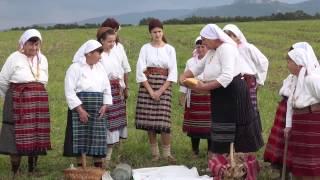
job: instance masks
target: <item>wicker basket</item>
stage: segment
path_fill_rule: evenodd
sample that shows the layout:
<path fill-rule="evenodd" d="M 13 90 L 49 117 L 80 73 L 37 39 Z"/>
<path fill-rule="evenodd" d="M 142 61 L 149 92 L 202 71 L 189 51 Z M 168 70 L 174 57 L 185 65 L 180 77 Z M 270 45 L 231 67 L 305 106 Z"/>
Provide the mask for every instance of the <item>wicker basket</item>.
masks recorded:
<path fill-rule="evenodd" d="M 83 167 L 77 168 L 69 168 L 64 170 L 64 179 L 67 180 L 101 180 L 101 178 L 105 172 L 103 169 L 91 167 L 86 167 L 86 155 L 84 154 L 82 154 L 81 158 Z"/>

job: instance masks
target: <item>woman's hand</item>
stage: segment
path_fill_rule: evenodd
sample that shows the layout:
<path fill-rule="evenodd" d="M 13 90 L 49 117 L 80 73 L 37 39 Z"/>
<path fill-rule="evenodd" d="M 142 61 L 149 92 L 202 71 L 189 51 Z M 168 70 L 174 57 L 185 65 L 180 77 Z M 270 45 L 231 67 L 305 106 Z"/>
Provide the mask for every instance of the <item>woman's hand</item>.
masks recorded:
<path fill-rule="evenodd" d="M 100 114 L 98 118 L 99 119 L 101 119 L 107 111 L 107 105 L 105 104 L 100 108 L 99 113 Z"/>
<path fill-rule="evenodd" d="M 81 104 L 80 106 L 76 107 L 76 110 L 79 114 L 79 120 L 84 123 L 87 123 L 88 122 L 88 118 L 91 116 L 82 108 Z"/>
<path fill-rule="evenodd" d="M 179 77 L 179 83 L 181 86 L 185 86 L 184 84 L 184 80 L 187 78 L 183 75 L 185 74 L 181 74 Z"/>
<path fill-rule="evenodd" d="M 291 131 L 291 127 L 286 127 L 284 130 L 284 134 L 285 138 L 286 138 L 290 137 Z"/>
<path fill-rule="evenodd" d="M 186 94 L 184 93 L 182 93 L 179 98 L 179 105 L 184 106 L 185 104 L 186 98 Z"/>
<path fill-rule="evenodd" d="M 180 74 L 179 79 L 179 84 L 183 86 L 185 86 L 183 81 L 187 78 L 193 78 L 194 77 L 193 73 L 189 70 L 185 71 L 184 73 Z"/>
<path fill-rule="evenodd" d="M 205 91 L 204 89 L 205 87 L 205 83 L 201 82 L 203 81 L 198 81 L 198 83 L 193 87 L 191 88 L 194 90 L 198 92 Z"/>
<path fill-rule="evenodd" d="M 155 95 L 154 96 L 154 91 L 152 89 L 148 91 L 149 94 L 152 99 L 154 99 Z"/>
<path fill-rule="evenodd" d="M 160 90 L 154 91 L 154 100 L 159 101 L 160 101 L 160 96 L 162 95 L 163 91 L 162 91 L 159 89 Z"/>
<path fill-rule="evenodd" d="M 123 89 L 123 92 L 124 98 L 126 101 L 129 96 L 129 88 L 125 87 L 127 88 Z"/>

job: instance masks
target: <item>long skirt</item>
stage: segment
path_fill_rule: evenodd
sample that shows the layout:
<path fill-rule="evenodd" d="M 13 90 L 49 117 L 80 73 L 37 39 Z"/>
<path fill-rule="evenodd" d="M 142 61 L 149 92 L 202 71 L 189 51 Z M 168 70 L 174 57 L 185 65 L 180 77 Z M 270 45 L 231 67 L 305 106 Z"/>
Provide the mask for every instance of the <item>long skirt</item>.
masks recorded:
<path fill-rule="evenodd" d="M 248 88 L 246 82 L 238 74 L 226 88 L 222 87 L 215 89 L 211 91 L 212 130 L 211 133 L 211 152 L 216 153 L 226 153 L 230 152 L 230 143 L 233 142 L 235 143 L 235 152 L 255 152 L 259 150 L 264 144 L 255 111 L 251 102 Z"/>
<path fill-rule="evenodd" d="M 206 139 L 210 137 L 211 127 L 211 103 L 210 94 L 197 93 L 197 92 L 191 90 L 190 101 L 190 107 L 185 106 L 185 109 L 183 125 L 183 132 L 186 132 L 188 136 L 192 137 L 205 138 L 207 138 Z"/>
<path fill-rule="evenodd" d="M 288 154 L 289 158 L 287 163 L 291 172 L 296 176 L 320 176 L 320 112 L 314 113 L 304 113 L 300 114 L 295 111 L 292 120 L 292 124 L 291 135 L 289 139 Z"/>
<path fill-rule="evenodd" d="M 98 157 L 106 157 L 106 146 L 107 118 L 105 114 L 101 119 L 98 119 L 99 115 L 99 111 L 103 103 L 103 93 L 95 92 L 81 92 L 76 94 L 82 102 L 82 106 L 87 112 L 90 115 L 87 123 L 80 122 L 78 113 L 75 109 L 73 110 L 68 110 L 68 118 L 65 137 L 64 148 L 63 156 L 76 157 L 81 156 L 81 154 L 85 154 L 89 156 Z"/>
<path fill-rule="evenodd" d="M 126 104 L 123 95 L 119 80 L 110 80 L 113 103 L 112 105 L 108 107 L 107 114 L 108 123 L 107 138 L 107 144 L 111 145 L 119 142 L 120 138 L 122 139 L 126 139 L 127 137 L 127 130 L 126 125 L 127 127 L 126 108 Z"/>
<path fill-rule="evenodd" d="M 258 119 L 260 128 L 262 132 L 262 124 L 260 114 L 258 107 L 257 96 L 258 84 L 254 75 L 244 75 L 244 79 L 246 80 L 247 85 L 249 89 L 249 91 L 251 102 L 255 111 L 256 114 L 257 112 L 256 118 Z"/>
<path fill-rule="evenodd" d="M 110 106 L 108 106 L 107 114 L 108 124 L 108 130 L 111 131 L 119 129 L 124 127 L 127 126 L 126 111 L 126 107 L 124 99 L 122 94 L 122 90 L 118 80 L 110 80 L 112 96 L 113 100 L 113 104 Z"/>
<path fill-rule="evenodd" d="M 171 86 L 166 89 L 164 93 L 160 97 L 160 101 L 156 101 L 152 99 L 148 92 L 141 83 L 139 90 L 136 111 L 136 117 L 135 122 L 136 128 L 148 131 L 153 131 L 157 133 L 170 133 L 171 129 Z M 147 77 L 150 85 L 153 90 L 158 90 L 165 82 L 168 76 L 159 74 L 149 74 Z"/>
<path fill-rule="evenodd" d="M 44 155 L 47 151 L 51 149 L 50 136 L 50 119 L 48 99 L 48 94 L 43 84 L 35 82 L 29 83 L 11 83 L 5 97 L 3 113 L 3 124 L 0 136 L 0 154 L 32 155 Z"/>
<path fill-rule="evenodd" d="M 284 97 L 279 103 L 276 113 L 273 125 L 266 146 L 264 154 L 264 161 L 269 162 L 280 167 L 281 167 L 283 163 L 284 143 L 285 139 L 284 138 L 284 131 L 286 120 L 287 99 L 287 98 Z"/>

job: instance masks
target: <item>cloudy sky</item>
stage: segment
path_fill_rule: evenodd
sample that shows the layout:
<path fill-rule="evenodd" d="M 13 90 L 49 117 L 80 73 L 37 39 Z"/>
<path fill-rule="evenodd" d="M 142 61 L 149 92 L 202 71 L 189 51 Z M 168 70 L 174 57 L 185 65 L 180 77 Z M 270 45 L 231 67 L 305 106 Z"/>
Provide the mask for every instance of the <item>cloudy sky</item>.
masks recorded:
<path fill-rule="evenodd" d="M 26 26 L 34 24 L 57 23 L 67 23 L 74 22 L 90 18 L 102 16 L 109 16 L 132 12 L 138 12 L 155 10 L 160 9 L 190 9 L 208 6 L 215 6 L 229 4 L 234 0 L 160 0 L 156 1 L 152 0 L 0 0 L 0 29 L 4 29 L 14 27 Z M 280 0 L 284 2 L 291 3 L 301 2 L 306 0 Z"/>

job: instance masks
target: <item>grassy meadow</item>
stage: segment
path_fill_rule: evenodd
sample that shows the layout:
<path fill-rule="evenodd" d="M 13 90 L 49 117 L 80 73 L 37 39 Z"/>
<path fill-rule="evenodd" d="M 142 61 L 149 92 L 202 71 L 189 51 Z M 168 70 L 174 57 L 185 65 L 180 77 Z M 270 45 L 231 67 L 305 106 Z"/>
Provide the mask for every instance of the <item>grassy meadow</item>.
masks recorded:
<path fill-rule="evenodd" d="M 49 77 L 48 90 L 50 98 L 51 128 L 51 137 L 53 150 L 48 152 L 47 156 L 40 157 L 38 168 L 47 175 L 37 178 L 27 176 L 27 162 L 25 157 L 21 166 L 23 174 L 20 179 L 63 179 L 63 169 L 67 168 L 72 163 L 74 163 L 74 159 L 62 157 L 62 153 L 66 123 L 67 107 L 64 94 L 64 79 L 65 73 L 72 61 L 73 56 L 82 43 L 89 39 L 95 39 L 96 29 L 70 29 L 66 30 L 55 30 L 41 31 L 43 38 L 42 52 L 48 57 L 49 67 Z M 244 33 L 248 40 L 257 46 L 268 58 L 270 62 L 268 76 L 265 86 L 261 87 L 258 95 L 260 112 L 262 117 L 264 133 L 263 135 L 266 142 L 273 122 L 276 105 L 279 99 L 278 92 L 283 80 L 288 74 L 286 66 L 285 56 L 288 49 L 293 43 L 300 41 L 308 41 L 313 47 L 316 53 L 320 58 L 320 38 L 319 34 L 320 24 L 318 21 L 278 21 L 276 22 L 258 22 L 236 23 Z M 120 34 L 121 41 L 125 47 L 130 63 L 132 70 L 129 77 L 130 95 L 127 108 L 128 114 L 129 132 L 129 136 L 123 145 L 122 150 L 114 149 L 113 160 L 114 164 L 121 162 L 125 162 L 136 168 L 167 165 L 166 161 L 161 161 L 157 163 L 152 163 L 150 149 L 145 131 L 136 130 L 134 126 L 134 118 L 138 86 L 135 81 L 135 68 L 140 49 L 142 45 L 150 40 L 150 37 L 146 26 L 132 26 L 122 28 Z M 189 167 L 196 166 L 201 174 L 207 165 L 206 158 L 206 141 L 201 141 L 200 158 L 196 160 L 191 159 L 191 144 L 189 139 L 181 130 L 183 118 L 183 109 L 178 103 L 179 92 L 178 91 L 179 86 L 175 84 L 173 89 L 172 112 L 172 151 L 179 164 L 183 164 Z M 193 47 L 194 40 L 198 35 L 203 25 L 165 25 L 165 34 L 170 44 L 175 47 L 177 54 L 177 59 L 179 72 L 182 72 L 185 66 L 185 62 L 190 58 Z M 8 31 L 6 32 L 0 32 L 0 68 L 3 65 L 6 59 L 18 47 L 17 42 L 23 32 L 19 31 Z M 10 176 L 10 162 L 8 156 L 0 155 L 0 179 L 8 179 Z M 275 175 L 265 163 L 258 179 L 270 179 L 271 175 Z M 263 147 L 257 155 L 261 161 L 264 149 Z M 0 111 L 2 111 L 3 98 L 0 98 Z M 226 24 L 218 24 L 222 27 Z"/>

